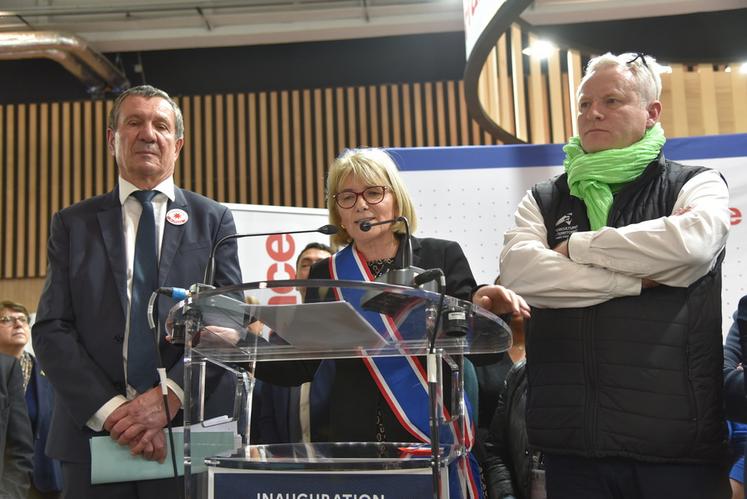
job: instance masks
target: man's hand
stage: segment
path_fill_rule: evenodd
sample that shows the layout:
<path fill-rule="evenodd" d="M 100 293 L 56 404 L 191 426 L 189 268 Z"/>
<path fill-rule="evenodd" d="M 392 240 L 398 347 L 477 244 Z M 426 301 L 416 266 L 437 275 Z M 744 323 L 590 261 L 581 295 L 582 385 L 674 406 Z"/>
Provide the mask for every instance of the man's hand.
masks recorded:
<path fill-rule="evenodd" d="M 162 463 L 165 459 L 167 451 L 165 435 L 163 429 L 152 433 L 144 432 L 139 439 L 130 442 L 129 446 L 132 455 L 136 455 L 140 454 L 147 460 L 158 461 Z M 150 439 L 146 440 L 147 435 Z"/>
<path fill-rule="evenodd" d="M 165 455 L 165 448 L 163 444 L 162 428 L 166 425 L 166 420 L 160 387 L 155 387 L 140 395 L 133 400 L 117 408 L 107 419 L 104 426 L 110 433 L 112 439 L 116 440 L 119 444 L 130 446 L 132 453 L 137 454 L 142 453 L 144 457 L 162 460 Z M 173 418 L 180 408 L 179 398 L 170 390 L 168 395 L 169 417 Z"/>
<path fill-rule="evenodd" d="M 127 415 L 128 408 L 127 410 L 126 406 L 130 403 L 129 401 L 122 404 L 115 409 L 107 418 L 104 423 L 103 428 L 107 432 L 111 433 L 113 427 L 123 418 Z"/>
<path fill-rule="evenodd" d="M 650 279 L 646 278 L 642 278 L 642 282 L 641 285 L 642 289 L 647 289 L 655 287 L 660 285 L 659 283 Z"/>
<path fill-rule="evenodd" d="M 241 337 L 240 333 L 236 329 L 219 326 L 207 326 L 200 330 L 199 337 L 199 345 L 203 347 L 220 347 L 235 346 L 240 341 Z"/>
<path fill-rule="evenodd" d="M 569 259 L 568 246 L 568 239 L 566 239 L 555 247 L 553 250 Z"/>
<path fill-rule="evenodd" d="M 510 313 L 514 316 L 530 317 L 530 307 L 523 298 L 509 289 L 499 285 L 491 285 L 480 288 L 473 296 L 473 303 L 481 306 L 491 311 L 497 315 L 501 315 Z"/>

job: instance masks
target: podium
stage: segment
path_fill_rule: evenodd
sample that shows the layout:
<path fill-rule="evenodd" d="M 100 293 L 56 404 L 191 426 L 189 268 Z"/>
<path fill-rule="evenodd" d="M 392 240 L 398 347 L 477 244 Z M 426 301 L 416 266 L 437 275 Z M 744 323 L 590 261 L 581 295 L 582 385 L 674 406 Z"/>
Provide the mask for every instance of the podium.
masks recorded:
<path fill-rule="evenodd" d="M 186 498 L 212 498 L 235 497 L 238 489 L 244 497 L 333 497 L 336 484 L 348 491 L 360 485 L 358 497 L 449 497 L 448 474 L 453 465 L 467 462 L 469 429 L 464 392 L 463 356 L 506 351 L 511 345 L 511 331 L 499 317 L 472 303 L 426 290 L 373 282 L 334 280 L 287 280 L 256 282 L 198 292 L 171 308 L 166 324 L 176 341 L 184 341 L 184 481 Z M 270 363 L 262 369 L 278 369 L 308 360 L 401 357 L 422 357 L 430 418 L 426 438 L 407 442 L 321 442 L 259 445 L 252 443 L 251 422 L 254 371 L 258 362 Z M 238 430 L 233 448 L 210 454 L 210 434 L 230 420 Z M 233 386 L 222 398 L 209 391 L 216 370 L 234 381 Z M 319 302 L 301 303 L 296 294 L 300 288 Z M 450 400 L 443 400 L 444 381 L 450 384 Z M 220 416 L 212 419 L 217 403 Z M 381 317 L 379 323 L 369 317 Z M 344 295 L 348 301 L 336 300 Z"/>

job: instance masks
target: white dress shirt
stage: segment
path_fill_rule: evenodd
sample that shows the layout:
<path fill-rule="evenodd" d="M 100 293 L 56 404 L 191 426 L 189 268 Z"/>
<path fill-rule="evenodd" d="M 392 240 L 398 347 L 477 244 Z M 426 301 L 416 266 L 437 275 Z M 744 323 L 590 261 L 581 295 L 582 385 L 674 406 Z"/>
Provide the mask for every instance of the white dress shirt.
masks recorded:
<path fill-rule="evenodd" d="M 141 203 L 130 194 L 140 189 L 119 176 L 119 199 L 122 206 L 122 223 L 126 250 L 127 272 L 127 288 L 128 306 L 122 356 L 125 375 L 127 380 L 127 361 L 130 315 L 129 310 L 132 288 L 135 247 L 137 231 L 142 209 Z M 169 177 L 153 189 L 159 192 L 152 200 L 156 228 L 158 233 L 157 242 L 157 249 L 159 260 L 165 224 L 168 202 L 175 200 L 175 189 L 173 177 Z M 87 425 L 95 431 L 101 431 L 104 423 L 110 414 L 119 406 L 129 400 L 133 399 L 139 394 L 128 384 L 126 390 L 126 397 L 119 395 L 112 398 L 106 403 L 88 420 Z M 168 378 L 167 383 L 170 389 L 177 395 L 179 399 L 183 401 L 183 391 L 176 383 Z"/>
<path fill-rule="evenodd" d="M 730 224 L 728 187 L 717 171 L 707 170 L 696 175 L 683 185 L 674 206 L 674 212 L 687 209 L 685 213 L 671 215 L 618 228 L 604 227 L 595 231 L 575 232 L 568 241 L 568 258 L 548 247 L 546 227 L 537 203 L 529 190 L 515 212 L 515 226 L 505 233 L 500 265 L 502 284 L 522 295 L 531 306 L 541 308 L 567 308 L 592 306 L 616 297 L 640 295 L 643 277 L 672 287 L 687 287 L 712 269 L 721 250 L 725 246 Z"/>

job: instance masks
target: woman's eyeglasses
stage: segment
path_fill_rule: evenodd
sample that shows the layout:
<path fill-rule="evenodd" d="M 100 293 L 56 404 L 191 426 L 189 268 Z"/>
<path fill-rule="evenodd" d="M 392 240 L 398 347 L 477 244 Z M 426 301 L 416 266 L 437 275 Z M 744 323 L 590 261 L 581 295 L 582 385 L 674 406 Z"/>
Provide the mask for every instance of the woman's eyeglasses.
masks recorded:
<path fill-rule="evenodd" d="M 370 186 L 363 190 L 364 191 L 357 192 L 350 190 L 344 190 L 332 196 L 339 208 L 348 209 L 354 207 L 357 202 L 359 196 L 362 196 L 366 203 L 370 205 L 374 205 L 379 203 L 383 200 L 388 188 L 384 186 Z"/>

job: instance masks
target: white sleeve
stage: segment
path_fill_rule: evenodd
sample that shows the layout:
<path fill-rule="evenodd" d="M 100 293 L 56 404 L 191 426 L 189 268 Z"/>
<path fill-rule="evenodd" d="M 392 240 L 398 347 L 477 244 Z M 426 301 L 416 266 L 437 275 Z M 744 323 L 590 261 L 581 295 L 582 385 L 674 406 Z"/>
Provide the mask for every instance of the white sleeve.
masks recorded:
<path fill-rule="evenodd" d="M 728 187 L 717 171 L 709 170 L 696 175 L 682 187 L 673 210 L 689 210 L 682 214 L 667 216 L 618 228 L 605 227 L 597 231 L 573 233 L 569 241 L 569 256 L 574 262 L 592 265 L 635 277 L 652 279 L 658 283 L 676 287 L 687 287 L 705 274 L 713 267 L 720 252 L 725 245 L 730 225 L 730 212 L 728 206 Z"/>
<path fill-rule="evenodd" d="M 127 402 L 127 400 L 124 396 L 118 395 L 108 401 L 93 415 L 89 419 L 86 423 L 87 426 L 93 430 L 98 432 L 103 430 L 103 427 L 106 420 L 119 406 Z"/>
<path fill-rule="evenodd" d="M 541 308 L 564 308 L 592 306 L 616 297 L 639 295 L 641 290 L 641 279 L 628 276 L 601 268 L 574 262 L 548 247 L 546 230 L 540 210 L 530 190 L 521 201 L 515 214 L 515 226 L 506 232 L 500 262 L 501 284 L 522 295 L 530 306 Z"/>

